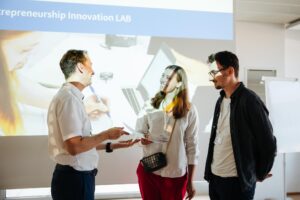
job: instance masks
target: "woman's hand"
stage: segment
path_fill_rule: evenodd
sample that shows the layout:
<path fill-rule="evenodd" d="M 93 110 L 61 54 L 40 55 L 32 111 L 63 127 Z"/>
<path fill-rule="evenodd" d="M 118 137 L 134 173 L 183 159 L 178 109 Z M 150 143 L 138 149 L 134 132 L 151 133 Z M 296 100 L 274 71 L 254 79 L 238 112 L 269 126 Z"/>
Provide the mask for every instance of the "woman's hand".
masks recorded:
<path fill-rule="evenodd" d="M 185 199 L 186 200 L 190 200 L 195 196 L 196 192 L 195 188 L 194 187 L 192 182 L 190 180 L 187 185 L 187 190 L 186 188 L 187 194 L 187 195 Z"/>
<path fill-rule="evenodd" d="M 141 144 L 143 145 L 147 145 L 153 143 L 153 142 L 149 140 L 147 136 L 145 138 L 141 138 Z"/>

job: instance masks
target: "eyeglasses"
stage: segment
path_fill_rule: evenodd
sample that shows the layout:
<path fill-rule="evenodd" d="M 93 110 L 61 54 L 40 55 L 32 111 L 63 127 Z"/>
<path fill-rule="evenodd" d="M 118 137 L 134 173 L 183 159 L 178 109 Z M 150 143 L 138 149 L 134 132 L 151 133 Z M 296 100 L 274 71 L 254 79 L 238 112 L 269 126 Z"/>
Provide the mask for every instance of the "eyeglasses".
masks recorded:
<path fill-rule="evenodd" d="M 222 68 L 218 70 L 211 70 L 208 74 L 213 77 L 214 77 L 220 72 L 227 69 L 228 68 Z"/>

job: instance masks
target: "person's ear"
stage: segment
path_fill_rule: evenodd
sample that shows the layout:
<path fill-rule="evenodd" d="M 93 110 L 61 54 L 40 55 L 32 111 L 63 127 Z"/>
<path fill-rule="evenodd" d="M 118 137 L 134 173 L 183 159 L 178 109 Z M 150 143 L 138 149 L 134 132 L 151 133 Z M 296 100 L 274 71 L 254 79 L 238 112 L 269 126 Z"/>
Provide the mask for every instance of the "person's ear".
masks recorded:
<path fill-rule="evenodd" d="M 181 82 L 179 82 L 176 84 L 176 88 L 178 88 L 182 86 L 184 84 Z"/>
<path fill-rule="evenodd" d="M 78 64 L 76 65 L 78 69 L 82 74 L 83 72 L 84 67 L 82 63 L 78 62 L 80 63 L 76 63 Z"/>
<path fill-rule="evenodd" d="M 231 74 L 235 75 L 235 71 L 233 67 L 230 67 L 230 74 Z"/>
<path fill-rule="evenodd" d="M 228 76 L 232 74 L 234 74 L 234 68 L 232 67 L 228 67 L 223 74 L 225 75 L 223 76 Z"/>

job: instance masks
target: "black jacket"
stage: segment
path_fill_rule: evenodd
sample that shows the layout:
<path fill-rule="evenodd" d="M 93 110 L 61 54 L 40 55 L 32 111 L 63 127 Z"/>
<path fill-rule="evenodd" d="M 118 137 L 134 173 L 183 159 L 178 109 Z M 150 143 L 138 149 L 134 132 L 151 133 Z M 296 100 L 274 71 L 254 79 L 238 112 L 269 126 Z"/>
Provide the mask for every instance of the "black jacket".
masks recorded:
<path fill-rule="evenodd" d="M 270 171 L 273 165 L 276 154 L 277 147 L 276 146 L 276 139 L 273 133 L 273 129 L 268 117 L 268 111 L 261 99 L 252 91 L 246 88 L 242 82 L 231 96 L 230 113 L 230 128 L 234 157 L 235 159 L 237 172 L 242 189 L 243 190 L 249 190 L 257 180 L 263 180 Z M 205 170 L 205 180 L 209 181 L 212 174 L 211 170 L 211 166 L 213 158 L 214 142 L 216 135 L 217 124 L 220 112 L 220 105 L 226 93 L 222 90 L 216 104 L 213 121 Z"/>

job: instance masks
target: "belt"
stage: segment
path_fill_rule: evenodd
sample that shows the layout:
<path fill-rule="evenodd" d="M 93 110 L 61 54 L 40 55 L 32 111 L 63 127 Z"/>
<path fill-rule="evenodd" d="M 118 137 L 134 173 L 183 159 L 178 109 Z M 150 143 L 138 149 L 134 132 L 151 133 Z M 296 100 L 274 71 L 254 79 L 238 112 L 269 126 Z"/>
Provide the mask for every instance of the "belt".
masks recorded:
<path fill-rule="evenodd" d="M 92 175 L 96 176 L 98 171 L 96 168 L 92 170 L 82 171 L 77 170 L 72 167 L 68 165 L 66 165 L 56 164 L 55 169 L 55 170 L 68 172 L 72 172 L 82 174 L 94 174 Z"/>

